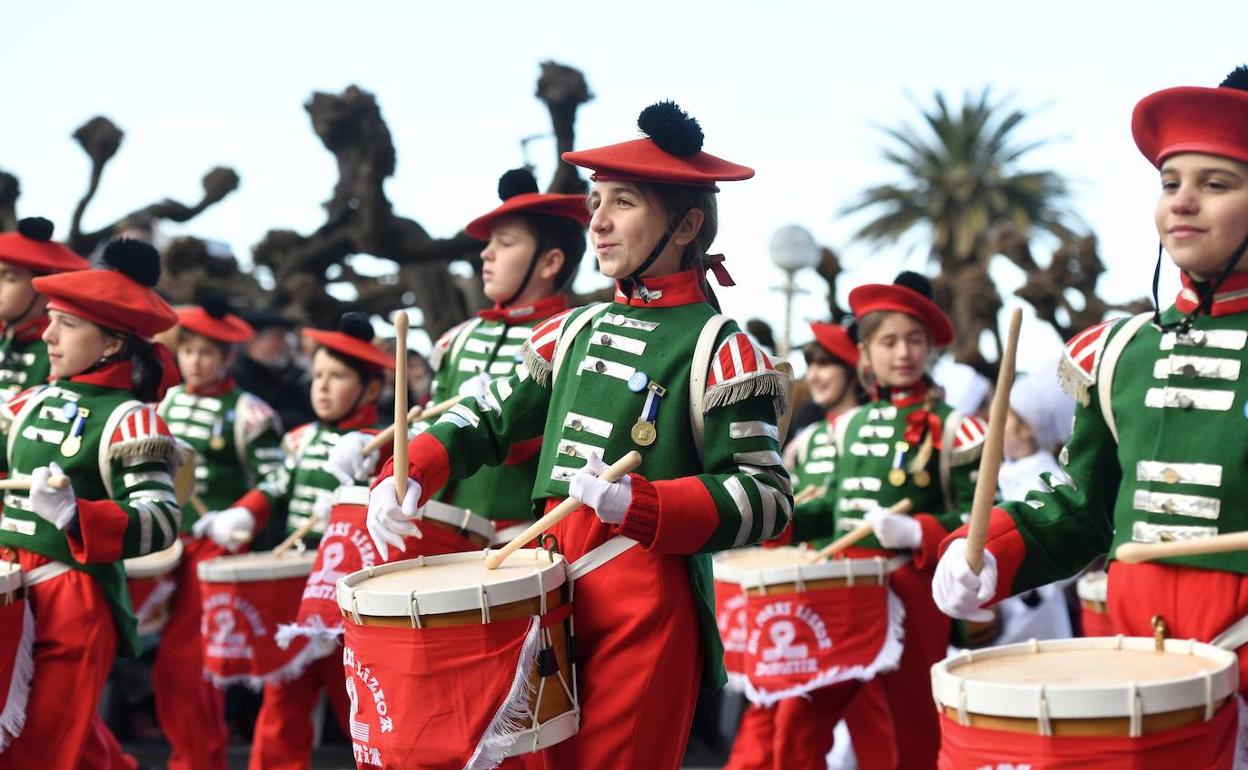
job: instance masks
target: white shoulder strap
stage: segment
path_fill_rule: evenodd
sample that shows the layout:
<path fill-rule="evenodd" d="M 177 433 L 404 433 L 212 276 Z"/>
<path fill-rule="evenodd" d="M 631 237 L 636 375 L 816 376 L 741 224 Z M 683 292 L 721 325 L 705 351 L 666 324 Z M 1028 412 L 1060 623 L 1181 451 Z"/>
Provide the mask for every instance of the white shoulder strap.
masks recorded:
<path fill-rule="evenodd" d="M 689 406 L 691 429 L 700 462 L 703 458 L 704 418 L 704 404 L 706 385 L 716 341 L 723 328 L 731 320 L 727 315 L 717 314 L 707 320 L 700 333 L 695 347 L 691 365 L 689 389 Z"/>
<path fill-rule="evenodd" d="M 845 441 L 849 424 L 859 411 L 865 407 L 857 406 L 850 409 L 838 416 L 833 426 L 833 440 L 836 450 L 838 459 L 845 456 Z"/>
<path fill-rule="evenodd" d="M 942 449 L 938 455 L 938 466 L 945 511 L 954 511 L 951 485 L 952 479 L 952 466 L 953 448 L 957 433 L 965 416 L 961 411 L 954 410 L 948 415 L 943 424 L 942 435 Z"/>
<path fill-rule="evenodd" d="M 22 407 L 13 417 L 7 432 L 6 457 L 9 466 L 11 469 L 13 458 L 13 452 L 16 440 L 28 416 L 50 393 L 50 385 L 43 385 L 38 391 L 29 395 Z"/>
<path fill-rule="evenodd" d="M 484 320 L 479 317 L 474 317 L 467 322 L 463 327 L 460 333 L 455 337 L 449 350 L 447 360 L 452 363 L 456 361 L 458 356 L 466 344 L 468 339 L 472 333 Z"/>
<path fill-rule="evenodd" d="M 603 302 L 587 306 L 586 310 L 570 320 L 561 332 L 556 345 L 552 367 L 552 374 L 550 382 L 552 388 L 559 374 L 562 361 L 566 356 L 568 350 L 581 331 L 597 317 L 602 314 L 610 307 L 611 303 Z"/>
<path fill-rule="evenodd" d="M 1107 426 L 1116 443 L 1118 444 L 1119 436 L 1112 406 L 1112 384 L 1116 365 L 1126 346 L 1137 332 L 1153 318 L 1153 313 L 1149 311 L 1136 315 L 1126 322 L 1122 330 L 1109 341 L 1102 355 L 1099 370 L 1096 374 L 1100 409 Z"/>

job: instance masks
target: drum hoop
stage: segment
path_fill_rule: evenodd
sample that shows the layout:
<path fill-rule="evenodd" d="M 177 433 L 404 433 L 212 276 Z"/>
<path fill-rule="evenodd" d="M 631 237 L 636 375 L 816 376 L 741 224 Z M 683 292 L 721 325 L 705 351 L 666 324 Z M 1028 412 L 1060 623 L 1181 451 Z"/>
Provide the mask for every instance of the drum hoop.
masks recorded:
<path fill-rule="evenodd" d="M 422 517 L 445 524 L 457 529 L 463 529 L 484 538 L 486 543 L 492 542 L 495 534 L 495 528 L 491 521 L 466 509 L 436 501 L 431 499 L 422 508 Z"/>
<path fill-rule="evenodd" d="M 341 486 L 335 489 L 332 499 L 332 505 L 338 505 L 343 504 L 350 505 L 367 506 L 369 496 L 371 489 L 366 486 Z"/>
<path fill-rule="evenodd" d="M 1216 669 L 1184 678 L 1143 682 L 1125 681 L 1116 685 L 1088 686 L 1041 683 L 1009 683 L 968 680 L 956 673 L 958 666 L 986 659 L 1049 651 L 1104 651 L 1118 649 L 1133 651 L 1151 651 L 1156 647 L 1153 638 L 1117 636 L 1036 641 L 964 652 L 947 658 L 932 668 L 932 691 L 937 705 L 956 709 L 963 718 L 967 714 L 1048 721 L 1061 719 L 1127 718 L 1137 721 L 1140 717 L 1202 706 L 1212 716 L 1213 705 L 1235 693 L 1238 687 L 1237 656 L 1232 652 L 1191 640 L 1167 639 L 1165 645 L 1166 653 L 1195 655 L 1219 664 Z M 1138 702 L 1138 710 L 1130 706 Z"/>
<path fill-rule="evenodd" d="M 502 581 L 489 583 L 483 593 L 481 583 L 446 588 L 404 591 L 376 591 L 357 587 L 364 581 L 373 577 L 430 565 L 484 559 L 482 551 L 423 556 L 359 570 L 340 579 L 337 585 L 337 601 L 340 608 L 351 616 L 394 617 L 412 617 L 413 607 L 418 607 L 419 616 L 439 615 L 470 610 L 480 611 L 488 623 L 488 608 L 535 598 L 544 600 L 545 594 L 566 584 L 566 562 L 561 554 L 548 552 L 541 549 L 521 549 L 507 559 L 507 564 L 516 564 L 529 557 L 541 569 Z M 538 582 L 534 575 L 540 576 L 540 592 Z"/>
<path fill-rule="evenodd" d="M 1102 572 L 1085 575 L 1079 578 L 1076 583 L 1076 593 L 1080 599 L 1103 604 L 1107 604 L 1107 575 Z"/>
<path fill-rule="evenodd" d="M 304 553 L 289 553 L 278 562 L 271 558 L 263 564 L 255 563 L 255 555 L 271 555 L 266 551 L 259 554 L 240 554 L 223 556 L 199 563 L 198 576 L 202 582 L 215 583 L 238 583 L 301 577 L 305 578 L 311 573 L 315 558 L 315 551 L 308 551 Z"/>
<path fill-rule="evenodd" d="M 143 579 L 162 576 L 168 574 L 174 570 L 180 562 L 184 554 L 184 547 L 181 539 L 176 539 L 171 547 L 144 556 L 123 560 L 127 579 Z"/>
<path fill-rule="evenodd" d="M 881 573 L 890 574 L 910 561 L 910 556 L 903 554 L 887 558 L 839 559 L 813 563 L 796 562 L 792 564 L 761 569 L 736 567 L 731 565 L 731 560 L 722 558 L 715 560 L 713 567 L 714 580 L 737 585 L 745 588 L 755 588 L 772 585 L 797 584 L 826 580 L 844 579 L 852 585 L 854 578 L 880 577 Z"/>

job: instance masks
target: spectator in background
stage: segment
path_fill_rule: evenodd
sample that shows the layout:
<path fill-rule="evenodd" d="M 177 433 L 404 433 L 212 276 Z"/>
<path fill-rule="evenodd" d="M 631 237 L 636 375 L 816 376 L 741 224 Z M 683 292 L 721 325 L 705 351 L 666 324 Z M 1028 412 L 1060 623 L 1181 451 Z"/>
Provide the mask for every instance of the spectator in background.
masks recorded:
<path fill-rule="evenodd" d="M 254 394 L 277 410 L 283 426 L 288 430 L 316 419 L 309 398 L 309 387 L 306 371 L 296 363 L 292 338 L 295 322 L 272 310 L 264 309 L 244 312 L 242 316 L 256 331 L 254 338 L 247 342 L 234 364 L 232 375 L 240 388 Z"/>

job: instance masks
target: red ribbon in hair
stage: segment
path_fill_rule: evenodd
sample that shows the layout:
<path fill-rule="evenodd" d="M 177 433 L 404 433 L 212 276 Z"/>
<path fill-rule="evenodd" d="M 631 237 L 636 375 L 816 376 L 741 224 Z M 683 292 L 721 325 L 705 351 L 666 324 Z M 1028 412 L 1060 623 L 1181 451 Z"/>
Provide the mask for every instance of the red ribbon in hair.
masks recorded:
<path fill-rule="evenodd" d="M 907 426 L 904 435 L 904 440 L 912 446 L 916 446 L 923 438 L 925 432 L 930 432 L 933 440 L 933 447 L 937 450 L 942 449 L 942 422 L 940 417 L 932 411 L 920 409 L 909 414 L 906 418 Z"/>
<path fill-rule="evenodd" d="M 721 287 L 736 286 L 735 282 L 724 265 L 725 257 L 723 254 L 712 254 L 705 256 L 702 267 L 703 276 L 708 270 L 714 274 L 717 282 Z"/>

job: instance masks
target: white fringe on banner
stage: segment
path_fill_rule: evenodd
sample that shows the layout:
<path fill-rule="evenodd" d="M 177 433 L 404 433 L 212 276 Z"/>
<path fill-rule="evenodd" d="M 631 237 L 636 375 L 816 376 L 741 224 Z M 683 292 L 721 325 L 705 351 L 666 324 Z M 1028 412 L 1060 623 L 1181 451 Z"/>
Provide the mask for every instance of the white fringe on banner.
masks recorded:
<path fill-rule="evenodd" d="M 4 751 L 11 742 L 19 736 L 25 724 L 27 703 L 34 671 L 33 648 L 35 633 L 35 623 L 29 603 L 26 601 L 23 612 L 21 637 L 15 659 L 13 672 L 3 710 L 0 714 L 0 752 Z"/>
<path fill-rule="evenodd" d="M 516 740 L 516 734 L 530 727 L 531 710 L 530 705 L 536 693 L 533 671 L 540 644 L 540 616 L 533 616 L 520 653 L 515 675 L 507 697 L 487 727 L 473 754 L 463 770 L 494 770 L 507 756 L 508 752 Z"/>
<path fill-rule="evenodd" d="M 897 669 L 903 648 L 905 607 L 890 589 L 888 595 L 889 620 L 885 641 L 873 661 L 865 666 L 859 665 L 829 669 L 807 683 L 774 693 L 757 689 L 746 679 L 745 684 L 745 693 L 748 700 L 755 705 L 762 707 L 770 707 L 781 700 L 802 695 L 814 690 L 852 679 L 868 682 L 878 674 Z"/>

